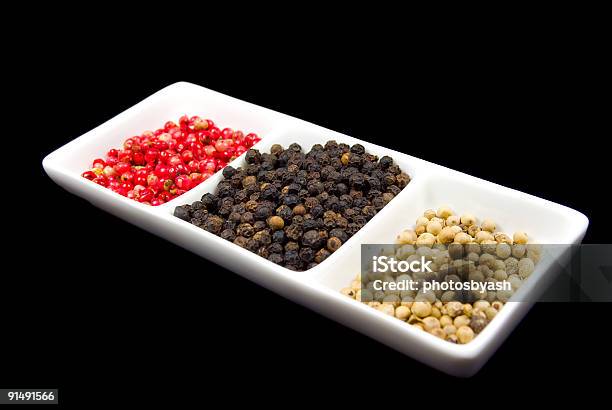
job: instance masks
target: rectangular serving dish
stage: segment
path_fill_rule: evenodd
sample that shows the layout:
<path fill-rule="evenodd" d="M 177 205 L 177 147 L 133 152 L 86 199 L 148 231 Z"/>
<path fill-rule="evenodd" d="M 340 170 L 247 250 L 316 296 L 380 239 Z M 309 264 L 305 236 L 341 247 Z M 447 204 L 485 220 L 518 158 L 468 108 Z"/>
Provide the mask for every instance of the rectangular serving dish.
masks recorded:
<path fill-rule="evenodd" d="M 399 229 L 413 226 L 416 218 L 426 209 L 448 204 L 458 212 L 468 212 L 495 220 L 504 231 L 527 230 L 535 243 L 580 244 L 588 225 L 588 220 L 583 214 L 558 204 L 507 188 L 398 152 L 344 135 L 298 119 L 224 95 L 190 83 L 179 82 L 165 88 L 103 124 L 51 153 L 43 161 L 44 170 L 56 183 L 100 208 L 214 262 L 282 295 L 363 333 L 426 364 L 453 375 L 466 377 L 474 374 L 481 368 L 531 307 L 532 302 L 510 302 L 473 342 L 465 345 L 455 345 L 439 339 L 338 293 L 360 272 L 360 245 L 366 243 L 392 243 Z M 297 141 L 306 151 L 313 145 L 332 139 L 349 144 L 361 143 L 370 152 L 379 156 L 389 155 L 413 178 L 409 185 L 355 235 L 325 261 L 316 267 L 304 272 L 293 272 L 177 218 L 172 215 L 175 206 L 195 201 L 207 192 L 213 192 L 222 176 L 220 172 L 187 193 L 159 207 L 151 207 L 126 198 L 82 178 L 81 173 L 90 166 L 89 161 L 113 147 L 120 146 L 126 137 L 160 125 L 167 118 L 178 118 L 183 113 L 204 115 L 222 124 L 257 133 L 264 138 L 254 147 L 266 152 L 275 142 L 285 146 Z M 533 300 L 557 274 L 561 265 L 550 260 L 538 263 L 534 273 L 521 289 L 525 299 Z M 244 165 L 242 155 L 230 164 L 236 167 Z"/>

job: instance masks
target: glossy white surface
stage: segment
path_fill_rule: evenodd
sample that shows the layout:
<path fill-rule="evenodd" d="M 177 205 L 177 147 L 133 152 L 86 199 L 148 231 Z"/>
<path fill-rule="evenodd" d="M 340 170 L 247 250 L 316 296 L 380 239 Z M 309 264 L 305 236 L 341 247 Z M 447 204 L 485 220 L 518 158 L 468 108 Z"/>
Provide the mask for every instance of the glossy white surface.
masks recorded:
<path fill-rule="evenodd" d="M 528 303 L 509 303 L 473 342 L 466 345 L 453 345 L 339 294 L 339 290 L 349 284 L 360 270 L 360 243 L 392 243 L 398 231 L 413 225 L 416 218 L 426 209 L 448 204 L 457 212 L 468 212 L 495 220 L 502 231 L 511 233 L 518 229 L 528 231 L 533 242 L 573 244 L 581 242 L 589 221 L 583 214 L 566 207 L 485 181 L 397 152 L 363 141 L 188 83 L 176 83 L 162 90 L 107 122 L 48 155 L 43 162 L 44 169 L 54 181 L 69 191 L 88 200 L 94 205 L 229 269 L 284 296 L 355 329 L 439 370 L 458 376 L 470 376 L 479 370 L 532 306 Z M 91 159 L 102 156 L 109 148 L 120 146 L 126 137 L 162 125 L 164 120 L 176 118 L 185 113 L 202 115 L 220 124 L 245 131 L 258 133 L 264 139 L 255 147 L 265 151 L 275 142 L 285 146 L 297 141 L 306 151 L 314 144 L 332 139 L 349 144 L 360 143 L 370 152 L 380 156 L 389 154 L 412 178 L 411 183 L 361 230 L 324 262 L 307 272 L 292 272 L 171 215 L 175 206 L 195 201 L 207 192 L 212 192 L 222 176 L 218 173 L 191 191 L 160 207 L 150 207 L 125 198 L 82 178 L 80 174 L 89 167 Z M 558 265 L 543 260 L 521 291 L 535 295 L 554 278 Z M 244 163 L 241 156 L 230 165 L 239 166 Z"/>

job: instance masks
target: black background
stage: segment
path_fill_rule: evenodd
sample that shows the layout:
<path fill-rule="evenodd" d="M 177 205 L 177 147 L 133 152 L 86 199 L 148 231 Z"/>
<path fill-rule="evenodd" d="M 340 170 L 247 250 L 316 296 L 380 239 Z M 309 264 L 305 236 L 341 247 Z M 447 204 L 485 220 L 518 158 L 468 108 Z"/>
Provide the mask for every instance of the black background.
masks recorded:
<path fill-rule="evenodd" d="M 3 319 L 1 387 L 58 387 L 64 405 L 124 399 L 170 402 L 183 395 L 195 401 L 219 399 L 228 404 L 239 399 L 286 403 L 279 393 L 287 393 L 301 403 L 326 393 L 347 403 L 373 398 L 380 406 L 393 404 L 396 394 L 451 404 L 436 391 L 477 406 L 486 392 L 522 392 L 545 384 L 574 389 L 577 380 L 591 380 L 591 366 L 611 365 L 605 325 L 610 313 L 609 305 L 537 304 L 482 370 L 471 379 L 459 379 L 442 374 L 365 337 L 282 298 L 188 252 L 101 211 L 58 187 L 45 175 L 40 164 L 45 155 L 175 81 L 189 81 L 366 140 L 578 209 L 591 219 L 585 242 L 609 243 L 607 199 L 609 168 L 602 123 L 605 111 L 600 101 L 602 64 L 598 54 L 581 46 L 515 48 L 509 43 L 501 47 L 444 49 L 427 55 L 413 55 L 410 47 L 384 51 L 364 46 L 349 53 L 339 44 L 331 57 L 308 47 L 290 56 L 253 48 L 241 54 L 214 55 L 212 50 L 185 47 L 156 53 L 133 51 L 123 56 L 103 47 L 56 54 L 56 48 L 25 60 L 28 78 L 12 99 L 16 119 L 4 118 L 14 130 L 4 138 L 17 144 L 6 168 L 20 171 L 6 173 L 4 199 L 12 204 L 6 214 L 13 223 L 5 228 L 6 247 L 0 308 Z"/>

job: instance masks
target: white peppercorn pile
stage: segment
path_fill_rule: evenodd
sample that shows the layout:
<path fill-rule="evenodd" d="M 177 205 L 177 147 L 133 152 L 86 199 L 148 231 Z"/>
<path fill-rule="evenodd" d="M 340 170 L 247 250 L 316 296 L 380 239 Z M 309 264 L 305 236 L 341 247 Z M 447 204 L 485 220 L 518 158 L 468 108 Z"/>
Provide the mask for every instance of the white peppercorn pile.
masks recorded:
<path fill-rule="evenodd" d="M 251 148 L 245 155 L 247 166 L 236 169 L 228 165 L 223 171 L 223 180 L 217 185 L 215 193 L 205 194 L 200 201 L 175 208 L 174 215 L 289 269 L 299 271 L 310 269 L 325 260 L 360 229 L 410 182 L 410 177 L 388 156 L 378 157 L 368 153 L 361 144 L 350 145 L 329 141 L 325 145 L 317 144 L 306 154 L 295 142 L 286 149 L 275 143 L 267 154 Z"/>
<path fill-rule="evenodd" d="M 350 286 L 340 291 L 346 295 L 450 342 L 464 344 L 469 342 L 487 326 L 513 294 L 532 273 L 541 256 L 541 246 L 528 244 L 528 235 L 523 232 L 516 232 L 513 237 L 498 231 L 495 223 L 487 218 L 479 224 L 472 214 L 455 215 L 449 207 L 443 206 L 436 210 L 427 210 L 417 220 L 414 228 L 404 230 L 397 235 L 395 247 L 384 250 L 386 256 L 391 256 L 398 260 L 410 262 L 419 260 L 423 257 L 432 264 L 428 265 L 433 272 L 390 273 L 368 272 L 357 276 Z M 425 292 L 421 284 L 427 281 L 440 281 L 453 282 L 472 281 L 480 283 L 506 281 L 511 285 L 512 290 L 489 291 L 473 290 L 465 292 L 440 290 Z M 374 283 L 377 279 L 385 283 L 407 281 L 414 281 L 419 285 L 416 290 L 375 290 Z"/>

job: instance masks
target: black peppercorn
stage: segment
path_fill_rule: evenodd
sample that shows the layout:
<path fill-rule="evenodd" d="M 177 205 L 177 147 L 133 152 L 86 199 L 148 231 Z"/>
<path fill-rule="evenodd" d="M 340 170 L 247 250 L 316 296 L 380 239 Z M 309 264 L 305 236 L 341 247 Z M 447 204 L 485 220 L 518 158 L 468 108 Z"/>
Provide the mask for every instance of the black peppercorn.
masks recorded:
<path fill-rule="evenodd" d="M 365 206 L 362 210 L 362 214 L 367 218 L 369 219 L 373 217 L 377 212 L 375 207 L 373 206 Z"/>
<path fill-rule="evenodd" d="M 306 214 L 306 209 L 303 205 L 299 204 L 293 208 L 293 215 L 302 215 Z"/>
<path fill-rule="evenodd" d="M 348 236 L 346 232 L 342 229 L 336 228 L 337 229 L 332 229 L 329 233 L 330 237 L 335 237 L 341 240 L 342 243 L 346 242 L 348 240 Z"/>
<path fill-rule="evenodd" d="M 222 228 L 222 230 L 230 229 L 231 230 L 235 230 L 237 225 L 238 225 L 236 222 L 228 220 L 226 220 L 223 225 Z"/>
<path fill-rule="evenodd" d="M 285 250 L 286 252 L 293 251 L 298 251 L 300 248 L 298 243 L 296 242 L 290 241 L 285 244 Z"/>
<path fill-rule="evenodd" d="M 315 252 L 310 248 L 306 247 L 300 249 L 299 254 L 300 259 L 305 262 L 308 263 L 313 261 L 315 256 Z"/>
<path fill-rule="evenodd" d="M 204 229 L 212 233 L 217 234 L 221 231 L 224 221 L 223 219 L 217 216 L 212 216 L 208 218 L 207 218 L 204 224 Z"/>
<path fill-rule="evenodd" d="M 410 181 L 410 177 L 406 174 L 404 173 L 400 173 L 396 178 L 399 188 L 403 188 L 402 189 L 407 186 Z"/>
<path fill-rule="evenodd" d="M 342 245 L 342 241 L 339 238 L 335 237 L 330 237 L 327 242 L 327 249 L 331 252 L 333 253 L 334 252 Z"/>
<path fill-rule="evenodd" d="M 217 199 L 216 195 L 209 193 L 205 193 L 201 198 L 201 202 L 204 206 L 209 212 L 213 212 L 216 210 L 216 206 L 218 198 Z"/>
<path fill-rule="evenodd" d="M 267 225 L 266 221 L 258 220 L 253 224 L 253 230 L 254 228 L 255 232 L 258 232 L 262 230 L 266 229 Z"/>
<path fill-rule="evenodd" d="M 174 211 L 174 216 L 175 216 L 186 221 L 189 221 L 190 217 L 188 210 L 182 206 L 178 206 L 180 207 L 176 207 Z"/>
<path fill-rule="evenodd" d="M 221 237 L 222 238 L 229 241 L 232 241 L 237 237 L 232 229 L 226 229 L 222 231 L 220 235 Z"/>
<path fill-rule="evenodd" d="M 302 270 L 314 267 L 347 241 L 410 182 L 410 178 L 387 156 L 380 158 L 366 152 L 361 144 L 350 145 L 329 141 L 324 145 L 316 144 L 305 154 L 297 143 L 291 144 L 285 151 L 278 143 L 272 146 L 268 154 L 252 149 L 245 154 L 246 166 L 240 168 L 226 167 L 222 172 L 224 179 L 217 184 L 216 194 L 209 193 L 202 196 L 201 201 L 174 208 L 175 215 L 274 262 L 293 270 Z"/>
<path fill-rule="evenodd" d="M 272 214 L 272 210 L 270 207 L 266 206 L 259 206 L 256 210 L 254 215 L 255 219 L 260 220 L 267 220 Z"/>
<path fill-rule="evenodd" d="M 324 248 L 321 248 L 316 254 L 314 259 L 316 263 L 320 263 L 322 262 L 330 256 L 330 252 Z"/>
<path fill-rule="evenodd" d="M 279 253 L 271 253 L 267 259 L 274 263 L 279 265 L 283 264 L 284 260 L 283 256 Z"/>
<path fill-rule="evenodd" d="M 324 208 L 323 207 L 319 205 L 316 205 L 311 208 L 310 213 L 314 219 L 318 218 L 322 216 L 324 212 Z"/>
<path fill-rule="evenodd" d="M 275 212 L 277 216 L 281 217 L 284 220 L 289 220 L 291 217 L 293 213 L 291 208 L 285 205 L 281 205 L 281 206 L 277 208 Z"/>
<path fill-rule="evenodd" d="M 278 156 L 279 155 L 284 151 L 282 146 L 279 144 L 273 144 L 270 149 L 271 154 Z"/>
<path fill-rule="evenodd" d="M 292 207 L 296 206 L 299 202 L 299 197 L 296 195 L 288 194 L 290 195 L 286 195 L 283 200 L 284 205 L 286 205 L 292 208 Z"/>
<path fill-rule="evenodd" d="M 271 242 L 271 238 L 270 234 L 266 231 L 257 231 L 253 236 L 253 240 L 254 239 L 258 241 L 260 245 L 269 245 Z"/>
<path fill-rule="evenodd" d="M 390 157 L 388 156 L 384 156 L 380 159 L 379 163 L 382 169 L 386 169 L 393 165 L 393 159 Z"/>
<path fill-rule="evenodd" d="M 287 237 L 288 238 L 293 241 L 298 241 L 302 235 L 303 231 L 301 226 L 294 224 L 292 224 L 285 228 L 285 233 Z"/>
<path fill-rule="evenodd" d="M 258 150 L 254 149 L 249 149 L 245 155 L 245 159 L 248 164 L 256 164 L 260 162 L 261 158 L 261 156 Z"/>
<path fill-rule="evenodd" d="M 284 244 L 286 240 L 286 236 L 283 230 L 278 230 L 273 233 L 272 238 L 273 242 L 277 243 Z"/>
<path fill-rule="evenodd" d="M 260 247 L 258 241 L 257 241 L 252 238 L 251 238 L 247 240 L 246 247 L 248 250 L 255 253 Z"/>
<path fill-rule="evenodd" d="M 377 211 L 382 209 L 386 204 L 383 198 L 381 197 L 375 197 L 372 201 L 372 205 Z"/>
<path fill-rule="evenodd" d="M 254 223 L 254 217 L 252 213 L 250 212 L 246 212 L 241 215 L 240 223 L 246 223 L 250 224 Z"/>
<path fill-rule="evenodd" d="M 303 222 L 302 227 L 304 231 L 315 230 L 319 228 L 319 225 L 316 219 L 305 219 Z"/>
<path fill-rule="evenodd" d="M 247 238 L 241 236 L 237 236 L 234 240 L 233 243 L 241 247 L 246 247 L 247 239 Z"/>
<path fill-rule="evenodd" d="M 255 231 L 252 225 L 248 223 L 243 223 L 237 226 L 237 233 L 239 236 L 243 236 L 247 238 L 249 238 L 254 235 Z"/>
<path fill-rule="evenodd" d="M 302 237 L 302 245 L 308 247 L 315 248 L 319 248 L 320 246 L 320 237 L 318 231 L 314 230 L 310 230 L 310 231 L 305 232 Z"/>
<path fill-rule="evenodd" d="M 222 174 L 224 178 L 229 179 L 237 173 L 236 169 L 231 166 L 228 165 L 223 169 Z"/>
<path fill-rule="evenodd" d="M 293 251 L 290 251 L 286 252 L 284 256 L 286 263 L 293 265 L 297 267 L 301 264 L 301 261 L 299 255 L 297 251 L 291 250 Z"/>

